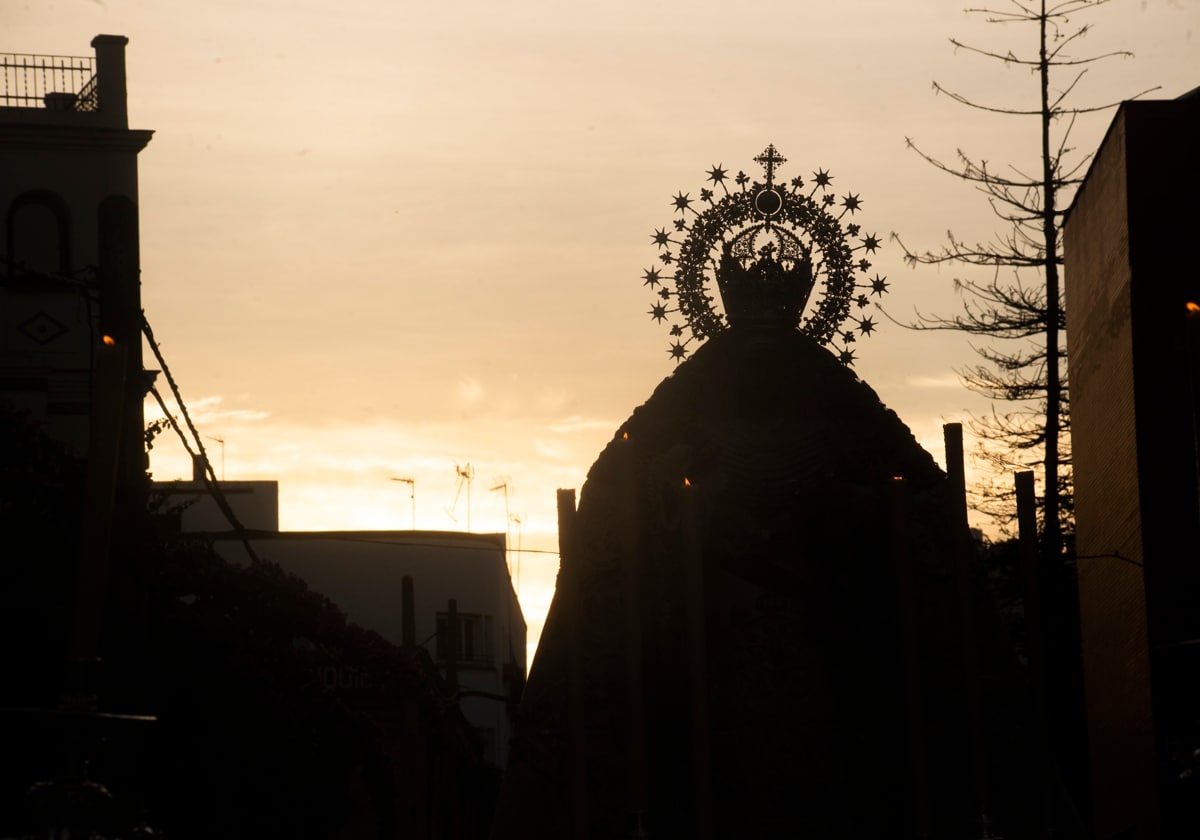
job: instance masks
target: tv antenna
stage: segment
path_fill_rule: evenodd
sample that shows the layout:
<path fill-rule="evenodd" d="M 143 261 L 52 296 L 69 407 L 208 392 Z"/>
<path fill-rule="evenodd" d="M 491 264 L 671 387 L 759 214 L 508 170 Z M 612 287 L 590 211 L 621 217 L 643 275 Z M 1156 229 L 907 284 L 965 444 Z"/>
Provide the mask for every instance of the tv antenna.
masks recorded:
<path fill-rule="evenodd" d="M 469 534 L 471 530 L 470 518 L 471 508 L 471 485 L 475 472 L 473 466 L 469 463 L 461 466 L 456 463 L 455 468 L 457 474 L 456 489 L 453 504 L 445 511 L 454 523 L 458 523 L 455 512 L 464 484 L 467 490 L 467 502 L 466 529 Z"/>
<path fill-rule="evenodd" d="M 225 481 L 225 439 L 221 437 L 208 436 L 208 439 L 218 443 L 221 449 L 221 481 Z"/>
<path fill-rule="evenodd" d="M 522 524 L 523 520 L 521 514 L 512 514 L 508 517 L 509 521 L 516 524 L 518 528 L 518 538 L 517 542 L 516 555 L 514 588 L 519 597 L 520 564 L 521 560 Z"/>
<path fill-rule="evenodd" d="M 490 488 L 490 492 L 502 491 L 504 496 L 505 516 L 506 554 L 511 550 L 508 549 L 509 527 L 511 516 L 509 512 L 509 493 L 512 488 L 510 479 L 506 477 L 499 479 L 494 479 L 496 485 Z M 511 565 L 506 556 L 506 563 L 508 564 L 510 576 L 512 572 Z"/>
<path fill-rule="evenodd" d="M 410 488 L 411 516 L 411 528 L 415 531 L 415 478 L 393 477 L 390 480 L 397 482 L 408 484 Z"/>

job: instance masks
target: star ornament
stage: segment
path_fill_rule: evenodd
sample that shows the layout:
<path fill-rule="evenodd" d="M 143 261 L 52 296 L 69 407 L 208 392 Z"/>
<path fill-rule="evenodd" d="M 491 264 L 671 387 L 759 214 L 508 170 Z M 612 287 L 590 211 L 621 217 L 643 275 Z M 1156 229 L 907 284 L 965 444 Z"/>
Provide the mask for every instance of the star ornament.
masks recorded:
<path fill-rule="evenodd" d="M 765 179 L 754 180 L 744 171 L 718 163 L 705 171 L 703 185 L 697 185 L 695 200 L 683 189 L 672 195 L 673 220 L 650 235 L 657 251 L 654 266 L 641 273 L 643 284 L 655 294 L 648 313 L 655 323 L 665 324 L 670 334 L 668 355 L 678 363 L 689 357 L 692 342 L 702 343 L 728 329 L 751 325 L 793 328 L 829 350 L 844 365 L 855 363 L 855 348 L 876 331 L 877 321 L 865 315 L 864 309 L 889 289 L 885 278 L 868 271 L 882 240 L 874 233 L 865 233 L 851 216 L 861 210 L 864 202 L 858 193 L 832 190 L 833 175 L 820 167 L 808 178 L 793 177 L 786 170 L 787 159 L 770 143 L 753 161 L 764 168 Z M 808 265 L 808 273 L 781 270 L 787 261 L 802 258 Z M 727 259 L 742 261 L 747 280 L 731 269 Z"/>

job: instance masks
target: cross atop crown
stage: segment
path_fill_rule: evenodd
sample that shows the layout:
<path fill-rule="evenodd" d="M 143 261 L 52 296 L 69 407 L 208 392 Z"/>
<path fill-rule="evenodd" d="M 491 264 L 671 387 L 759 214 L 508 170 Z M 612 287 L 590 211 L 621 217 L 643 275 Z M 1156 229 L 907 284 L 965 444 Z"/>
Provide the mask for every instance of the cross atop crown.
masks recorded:
<path fill-rule="evenodd" d="M 767 148 L 759 155 L 754 158 L 755 162 L 759 163 L 764 167 L 766 175 L 766 183 L 768 187 L 773 185 L 774 170 L 776 166 L 787 162 L 787 159 L 778 153 L 773 144 L 769 144 Z"/>

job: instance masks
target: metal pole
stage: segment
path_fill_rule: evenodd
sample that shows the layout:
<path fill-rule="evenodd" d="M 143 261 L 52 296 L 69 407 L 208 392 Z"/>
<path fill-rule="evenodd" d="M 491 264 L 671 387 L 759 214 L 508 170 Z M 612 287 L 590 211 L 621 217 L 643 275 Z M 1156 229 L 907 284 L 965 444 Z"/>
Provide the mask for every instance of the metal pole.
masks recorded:
<path fill-rule="evenodd" d="M 389 480 L 397 482 L 409 484 L 410 488 L 411 518 L 411 529 L 415 531 L 415 479 L 402 477 L 394 477 Z"/>

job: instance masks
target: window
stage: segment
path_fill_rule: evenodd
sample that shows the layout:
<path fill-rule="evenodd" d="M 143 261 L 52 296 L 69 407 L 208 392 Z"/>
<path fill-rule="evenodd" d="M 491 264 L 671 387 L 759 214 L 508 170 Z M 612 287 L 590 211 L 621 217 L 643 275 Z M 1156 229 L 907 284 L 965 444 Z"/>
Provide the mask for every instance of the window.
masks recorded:
<path fill-rule="evenodd" d="M 43 274 L 70 271 L 70 233 L 69 212 L 65 203 L 60 197 L 47 191 L 38 190 L 25 193 L 17 198 L 8 209 L 6 220 L 6 257 L 26 270 Z"/>
<path fill-rule="evenodd" d="M 492 617 L 487 615 L 463 613 L 457 613 L 458 632 L 456 661 L 461 665 L 490 665 L 492 661 Z M 450 648 L 449 617 L 447 613 L 438 613 L 436 619 L 436 659 L 443 662 L 447 660 Z"/>

